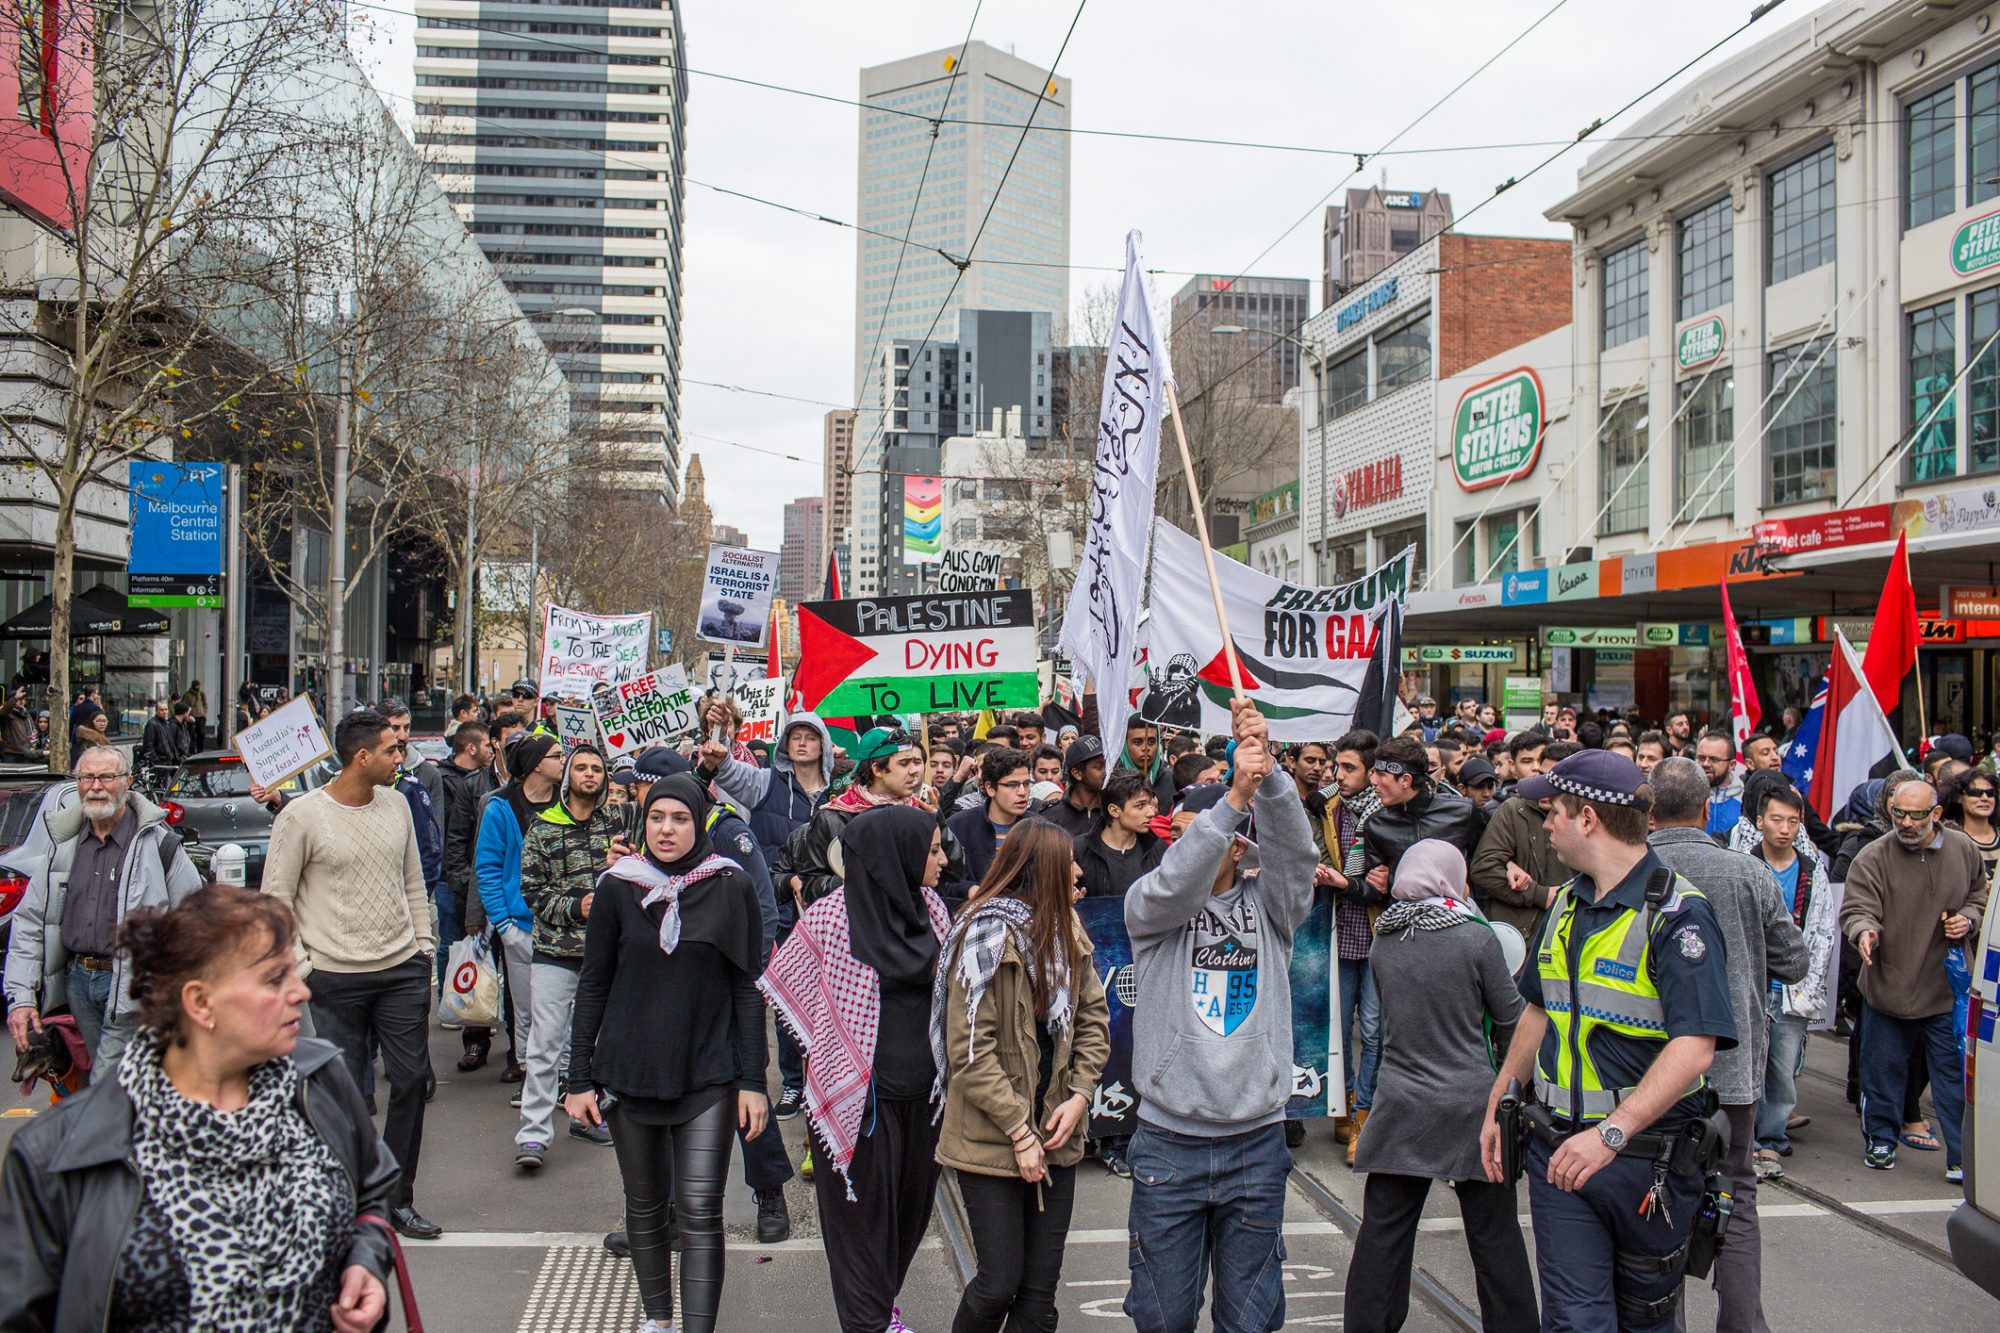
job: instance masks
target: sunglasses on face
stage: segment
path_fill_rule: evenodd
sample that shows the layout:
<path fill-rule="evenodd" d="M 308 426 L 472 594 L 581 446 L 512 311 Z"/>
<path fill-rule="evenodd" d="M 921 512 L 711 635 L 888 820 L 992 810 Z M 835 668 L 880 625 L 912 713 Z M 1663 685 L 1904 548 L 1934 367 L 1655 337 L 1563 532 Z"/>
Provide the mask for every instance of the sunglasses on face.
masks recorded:
<path fill-rule="evenodd" d="M 1933 806 L 1918 810 L 1914 810 L 1892 807 L 1890 813 L 1894 821 L 1914 824 L 1928 820 L 1937 807 Z"/>
<path fill-rule="evenodd" d="M 1965 797 L 1980 799 L 1996 799 L 1996 789 L 1989 787 L 1982 788 L 1969 788 L 1965 793 Z"/>

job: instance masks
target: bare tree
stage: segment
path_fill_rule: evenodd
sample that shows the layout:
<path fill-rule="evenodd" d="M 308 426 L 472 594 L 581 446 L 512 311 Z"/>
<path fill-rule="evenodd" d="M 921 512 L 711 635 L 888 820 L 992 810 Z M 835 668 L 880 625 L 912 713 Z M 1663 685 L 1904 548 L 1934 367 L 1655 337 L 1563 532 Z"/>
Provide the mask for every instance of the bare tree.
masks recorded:
<path fill-rule="evenodd" d="M 1297 474 L 1298 420 L 1295 396 L 1273 397 L 1260 386 L 1246 361 L 1271 345 L 1271 335 L 1255 331 L 1228 340 L 1207 335 L 1209 320 L 1199 318 L 1173 342 L 1172 356 L 1187 443 L 1213 539 L 1219 546 L 1233 543 L 1250 499 Z M 1156 511 L 1185 531 L 1194 532 L 1193 510 L 1172 422 L 1163 428 Z"/>
<path fill-rule="evenodd" d="M 237 389 L 261 380 L 265 367 L 230 353 L 246 300 L 267 260 L 248 239 L 269 221 L 249 180 L 280 188 L 291 169 L 291 150 L 311 132 L 296 80 L 339 50 L 337 0 L 141 0 L 137 3 L 57 6 L 7 0 L 5 21 L 46 39 L 19 43 L 25 85 L 36 89 L 35 126 L 47 144 L 37 169 L 50 197 L 38 229 L 8 227 L 8 290 L 0 311 L 9 339 L 10 389 L 0 428 L 53 510 L 50 687 L 57 710 L 68 703 L 77 522 L 83 509 L 114 515 L 127 464 L 213 426 L 236 430 Z M 59 770 L 69 764 L 68 728 L 55 727 L 49 762 Z M 81 60 L 91 73 L 87 99 L 62 63 Z M 210 381 L 202 395 L 187 393 L 196 368 Z"/>
<path fill-rule="evenodd" d="M 709 536 L 708 514 L 704 508 L 669 509 L 663 496 L 586 483 L 570 487 L 552 507 L 543 527 L 542 548 L 545 556 L 534 606 L 550 602 L 594 614 L 653 613 L 656 628 L 672 630 L 676 647 L 694 644 Z"/>

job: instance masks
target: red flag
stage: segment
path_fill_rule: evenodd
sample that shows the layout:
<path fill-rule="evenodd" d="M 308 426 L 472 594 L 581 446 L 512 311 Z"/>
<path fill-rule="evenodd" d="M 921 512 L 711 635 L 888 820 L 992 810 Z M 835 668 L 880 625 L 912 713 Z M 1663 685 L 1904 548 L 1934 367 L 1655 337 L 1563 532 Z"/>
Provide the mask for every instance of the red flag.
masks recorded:
<path fill-rule="evenodd" d="M 1731 697 L 1731 732 L 1738 754 L 1742 751 L 1749 735 L 1761 719 L 1761 711 L 1744 646 L 1730 600 L 1725 580 L 1721 588 L 1727 671 Z"/>
<path fill-rule="evenodd" d="M 1905 535 L 1900 533 L 1862 661 L 1862 672 L 1884 714 L 1892 713 L 1900 704 L 1903 680 L 1916 668 L 1919 637 L 1918 620 L 1910 577 Z"/>
<path fill-rule="evenodd" d="M 844 597 L 837 557 L 829 552 L 824 591 L 824 600 L 839 601 Z"/>

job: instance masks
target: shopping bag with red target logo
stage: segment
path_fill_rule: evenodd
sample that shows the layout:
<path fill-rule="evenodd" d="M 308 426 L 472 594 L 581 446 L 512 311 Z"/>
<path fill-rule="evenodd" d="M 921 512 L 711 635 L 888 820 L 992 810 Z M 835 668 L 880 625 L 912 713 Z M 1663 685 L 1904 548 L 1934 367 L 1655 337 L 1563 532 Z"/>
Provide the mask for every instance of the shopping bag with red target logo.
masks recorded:
<path fill-rule="evenodd" d="M 455 1022 L 467 1027 L 492 1026 L 499 1020 L 500 977 L 491 952 L 483 938 L 462 938 L 451 945 L 448 955 L 447 983 L 439 1007 L 440 1021 Z"/>

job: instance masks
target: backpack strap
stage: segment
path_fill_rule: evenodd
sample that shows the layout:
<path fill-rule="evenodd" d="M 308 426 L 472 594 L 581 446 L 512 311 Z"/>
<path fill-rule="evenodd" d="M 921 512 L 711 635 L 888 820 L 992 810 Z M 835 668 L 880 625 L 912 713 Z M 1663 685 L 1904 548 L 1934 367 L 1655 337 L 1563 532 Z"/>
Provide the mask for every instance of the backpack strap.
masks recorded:
<path fill-rule="evenodd" d="M 183 840 L 179 834 L 171 829 L 163 828 L 158 848 L 163 881 L 170 879 L 175 855 L 180 850 Z"/>

